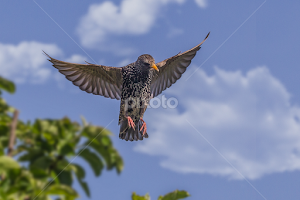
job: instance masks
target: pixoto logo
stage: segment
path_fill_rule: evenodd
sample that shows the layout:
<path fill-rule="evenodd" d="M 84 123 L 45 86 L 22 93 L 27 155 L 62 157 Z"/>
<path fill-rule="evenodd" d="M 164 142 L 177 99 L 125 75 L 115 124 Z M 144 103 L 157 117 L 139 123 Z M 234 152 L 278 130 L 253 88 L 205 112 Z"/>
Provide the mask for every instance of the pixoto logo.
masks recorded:
<path fill-rule="evenodd" d="M 161 107 L 166 109 L 167 108 L 175 109 L 178 105 L 178 101 L 175 97 L 167 98 L 166 99 L 165 95 L 161 95 L 161 96 L 150 99 L 142 98 L 135 98 L 131 97 L 125 100 L 125 108 L 126 110 L 136 108 L 142 108 L 146 107 L 149 108 L 153 108 L 155 109 Z"/>

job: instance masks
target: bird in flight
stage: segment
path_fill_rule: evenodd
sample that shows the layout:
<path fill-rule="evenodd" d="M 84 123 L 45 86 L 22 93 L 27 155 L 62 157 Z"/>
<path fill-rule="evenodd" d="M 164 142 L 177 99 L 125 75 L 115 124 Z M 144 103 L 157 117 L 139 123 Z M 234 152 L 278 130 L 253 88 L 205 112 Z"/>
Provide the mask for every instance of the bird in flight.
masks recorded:
<path fill-rule="evenodd" d="M 143 117 L 149 103 L 150 99 L 156 97 L 173 84 L 180 78 L 193 59 L 203 43 L 208 37 L 210 33 L 208 33 L 204 40 L 199 44 L 193 48 L 157 63 L 151 55 L 146 54 L 140 55 L 136 61 L 123 67 L 111 67 L 102 65 L 98 65 L 89 63 L 85 64 L 78 64 L 61 61 L 53 58 L 44 52 L 49 58 L 48 60 L 54 64 L 52 65 L 60 71 L 67 79 L 71 81 L 82 90 L 91 93 L 113 99 L 121 100 L 120 106 L 119 123 L 120 127 L 119 138 L 122 139 L 133 141 L 143 140 L 144 137 L 148 139 L 147 127 Z"/>

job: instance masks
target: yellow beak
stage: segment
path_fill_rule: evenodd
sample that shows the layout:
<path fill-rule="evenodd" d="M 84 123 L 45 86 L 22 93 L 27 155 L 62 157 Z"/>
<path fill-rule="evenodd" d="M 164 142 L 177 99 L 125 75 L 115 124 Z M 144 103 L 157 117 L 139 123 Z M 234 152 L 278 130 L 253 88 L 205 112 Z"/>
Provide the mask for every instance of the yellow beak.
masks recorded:
<path fill-rule="evenodd" d="M 153 68 L 157 71 L 159 71 L 159 70 L 155 64 L 153 64 L 152 67 Z"/>

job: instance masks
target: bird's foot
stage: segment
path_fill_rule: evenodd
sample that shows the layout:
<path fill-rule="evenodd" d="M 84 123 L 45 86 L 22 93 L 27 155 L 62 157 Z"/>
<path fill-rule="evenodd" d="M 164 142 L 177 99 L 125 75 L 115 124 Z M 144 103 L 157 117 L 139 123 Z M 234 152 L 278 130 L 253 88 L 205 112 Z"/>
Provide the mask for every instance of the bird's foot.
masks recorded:
<path fill-rule="evenodd" d="M 127 119 L 128 119 L 128 123 L 129 127 L 133 128 L 135 131 L 135 125 L 131 117 L 128 116 Z"/>
<path fill-rule="evenodd" d="M 147 127 L 145 122 L 141 117 L 140 119 L 143 123 L 142 128 L 141 126 L 140 131 L 144 128 L 143 135 L 144 136 L 147 130 Z"/>

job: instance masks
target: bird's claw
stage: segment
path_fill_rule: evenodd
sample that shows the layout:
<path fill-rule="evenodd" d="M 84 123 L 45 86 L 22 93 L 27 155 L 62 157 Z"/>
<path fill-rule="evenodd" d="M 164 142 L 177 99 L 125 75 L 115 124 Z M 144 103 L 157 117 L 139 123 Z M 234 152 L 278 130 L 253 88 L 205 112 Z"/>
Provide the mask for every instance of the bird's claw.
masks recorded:
<path fill-rule="evenodd" d="M 142 127 L 140 129 L 141 132 L 144 127 L 143 136 L 144 136 L 147 130 L 147 127 L 145 122 L 141 117 L 140 119 L 143 123 Z"/>
<path fill-rule="evenodd" d="M 128 125 L 132 128 L 133 128 L 134 131 L 135 129 L 135 125 L 131 117 L 128 116 L 127 118 L 128 120 Z"/>

